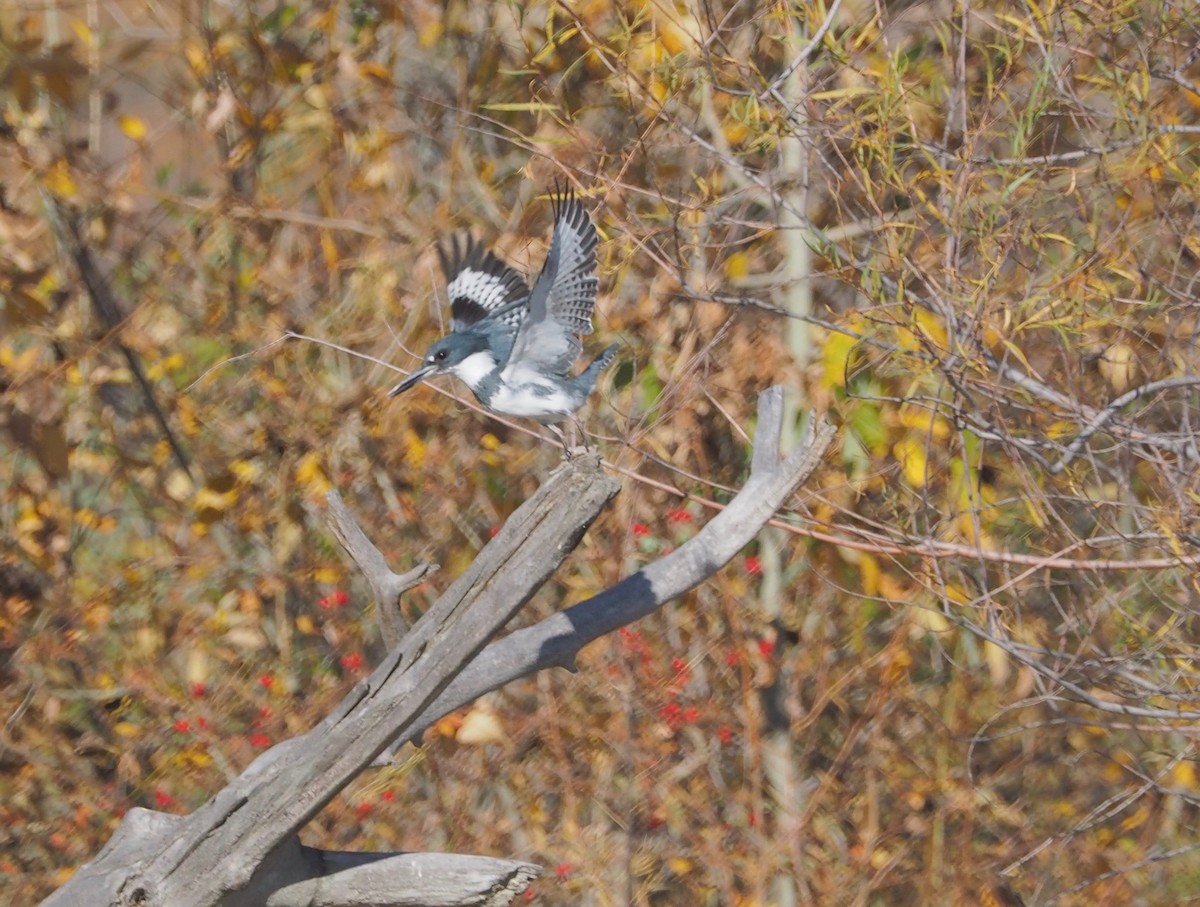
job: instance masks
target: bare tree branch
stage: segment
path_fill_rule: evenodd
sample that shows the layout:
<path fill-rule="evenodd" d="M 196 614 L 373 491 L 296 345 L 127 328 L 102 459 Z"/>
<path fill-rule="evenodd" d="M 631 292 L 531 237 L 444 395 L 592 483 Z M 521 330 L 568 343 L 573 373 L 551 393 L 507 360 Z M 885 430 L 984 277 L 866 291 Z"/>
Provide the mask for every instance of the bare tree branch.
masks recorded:
<path fill-rule="evenodd" d="M 812 426 L 808 436 L 785 461 L 779 461 L 779 442 L 783 411 L 782 388 L 774 387 L 760 394 L 758 422 L 751 476 L 737 496 L 685 544 L 607 590 L 527 628 L 519 630 L 488 646 L 462 671 L 414 725 L 421 730 L 445 714 L 509 682 L 545 668 L 558 666 L 574 670 L 575 655 L 589 642 L 645 616 L 709 578 L 748 544 L 795 490 L 815 470 L 833 438 L 834 428 L 822 419 Z"/>
<path fill-rule="evenodd" d="M 561 466 L 415 625 L 378 668 L 311 732 L 273 747 L 194 814 L 179 819 L 143 810 L 132 810 L 101 855 L 43 903 L 52 907 L 158 905 L 174 907 L 238 907 L 254 903 L 272 907 L 440 904 L 507 904 L 538 874 L 538 867 L 518 862 L 431 854 L 340 854 L 305 848 L 297 831 L 392 741 L 410 738 L 448 712 L 509 681 L 551 666 L 571 667 L 581 646 L 644 616 L 713 575 L 748 543 L 818 464 L 834 433 L 829 423 L 814 421 L 801 447 L 781 461 L 782 388 L 762 393 L 750 478 L 737 496 L 690 541 L 604 592 L 485 648 L 487 641 L 556 569 L 619 486 L 600 471 L 599 455 L 580 457 Z M 364 571 L 382 601 L 413 578 L 394 575 L 337 496 L 330 496 L 331 516 L 338 536 Z"/>
<path fill-rule="evenodd" d="M 379 549 L 367 538 L 336 490 L 331 490 L 326 496 L 329 512 L 329 524 L 338 540 L 353 559 L 370 586 L 377 602 L 384 641 L 389 651 L 397 646 L 407 629 L 399 605 L 400 596 L 439 569 L 438 565 L 423 562 L 404 574 L 396 574 L 391 570 Z"/>
<path fill-rule="evenodd" d="M 156 422 L 178 465 L 189 479 L 194 479 L 189 459 L 158 401 L 153 387 L 136 352 L 121 340 L 118 333 L 125 317 L 110 284 L 85 241 L 76 214 L 63 209 L 50 193 L 43 191 L 42 196 L 60 248 L 73 262 L 95 311 L 107 331 L 114 334 L 113 343 L 124 358 L 143 395 L 146 408 Z"/>
<path fill-rule="evenodd" d="M 1122 394 L 1097 413 L 1083 430 L 1068 446 L 1062 458 L 1048 468 L 1051 474 L 1059 474 L 1070 464 L 1083 448 L 1087 441 L 1115 416 L 1122 407 L 1140 398 L 1161 390 L 1200 385 L 1200 376 L 1192 375 L 1182 375 L 1147 383 Z M 1194 439 L 1188 439 L 1188 451 L 1194 459 L 1198 458 Z"/>
<path fill-rule="evenodd" d="M 139 820 L 133 831 L 122 830 L 102 855 L 46 901 L 47 905 L 125 905 L 139 903 L 188 907 L 260 903 L 284 884 L 293 884 L 320 868 L 299 860 L 295 833 L 392 741 L 409 730 L 428 705 L 560 565 L 619 486 L 600 472 L 598 457 L 581 457 L 564 464 L 512 515 L 498 535 L 423 616 L 371 676 L 358 685 L 328 717 L 308 733 L 273 747 L 209 802 L 172 828 Z"/>

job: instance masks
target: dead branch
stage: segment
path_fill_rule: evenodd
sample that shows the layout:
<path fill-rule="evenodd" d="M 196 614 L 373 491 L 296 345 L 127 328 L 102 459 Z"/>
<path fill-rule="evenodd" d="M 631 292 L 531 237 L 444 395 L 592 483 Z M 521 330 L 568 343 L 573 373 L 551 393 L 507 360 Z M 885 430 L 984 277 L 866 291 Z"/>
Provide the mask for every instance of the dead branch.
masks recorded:
<path fill-rule="evenodd" d="M 43 903 L 49 907 L 82 905 L 200 907 L 323 905 L 508 904 L 540 872 L 535 865 L 491 858 L 430 854 L 343 854 L 303 847 L 298 830 L 393 741 L 413 739 L 433 721 L 489 690 L 548 666 L 572 667 L 576 653 L 585 643 L 646 615 L 711 576 L 740 551 L 815 468 L 834 434 L 828 423 L 816 423 L 798 451 L 781 461 L 782 390 L 774 387 L 760 396 L 758 430 L 750 477 L 740 493 L 689 542 L 604 592 L 485 648 L 486 644 L 565 559 L 619 486 L 601 472 L 598 456 L 579 457 L 562 465 L 507 522 L 499 534 L 402 639 L 378 668 L 311 732 L 275 746 L 249 766 L 242 775 L 189 817 L 172 817 L 146 810 L 132 810 L 101 854 Z M 337 498 L 332 498 L 330 511 L 339 538 L 362 568 L 383 606 L 395 599 L 426 566 L 397 577 Z"/>

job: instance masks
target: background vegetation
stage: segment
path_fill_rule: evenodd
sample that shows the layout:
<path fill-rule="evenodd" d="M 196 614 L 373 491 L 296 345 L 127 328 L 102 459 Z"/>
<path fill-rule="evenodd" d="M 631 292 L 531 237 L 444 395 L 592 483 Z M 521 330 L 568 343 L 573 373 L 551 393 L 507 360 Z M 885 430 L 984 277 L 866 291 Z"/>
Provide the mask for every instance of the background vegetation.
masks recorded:
<path fill-rule="evenodd" d="M 776 382 L 841 423 L 837 455 L 744 561 L 663 614 L 588 649 L 579 675 L 546 675 L 506 689 L 443 723 L 313 822 L 307 838 L 325 846 L 494 853 L 551 866 L 532 899 L 543 904 L 1175 904 L 1200 895 L 1198 732 L 1198 277 L 1200 261 L 1200 9 L 1190 0 L 725 2 L 513 3 L 335 0 L 305 4 L 14 0 L 0 8 L 0 715 L 0 897 L 11 904 L 43 897 L 100 848 L 131 805 L 190 812 L 266 746 L 309 728 L 381 654 L 373 608 L 323 525 L 322 492 L 337 485 L 400 570 L 425 557 L 444 567 L 408 604 L 419 612 L 557 461 L 557 444 L 477 413 L 450 383 L 386 402 L 381 394 L 440 330 L 443 292 L 432 242 L 467 227 L 526 271 L 540 262 L 550 218 L 544 192 L 557 177 L 583 195 L 603 235 L 596 345 L 619 338 L 623 353 L 585 418 L 626 489 L 526 620 L 598 590 L 694 531 L 746 473 L 755 393 Z"/>

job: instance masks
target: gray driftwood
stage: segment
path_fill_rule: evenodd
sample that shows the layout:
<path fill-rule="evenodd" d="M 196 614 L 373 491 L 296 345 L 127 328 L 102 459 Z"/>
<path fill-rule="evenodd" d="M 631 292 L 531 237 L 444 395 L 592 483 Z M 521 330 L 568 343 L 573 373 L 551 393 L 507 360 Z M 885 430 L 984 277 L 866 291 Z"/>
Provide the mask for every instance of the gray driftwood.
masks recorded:
<path fill-rule="evenodd" d="M 709 577 L 746 545 L 816 466 L 832 437 L 832 428 L 821 422 L 791 457 L 779 459 L 783 393 L 776 387 L 760 396 L 757 438 L 750 479 L 733 501 L 686 544 L 603 593 L 492 644 L 486 644 L 564 560 L 619 486 L 602 473 L 596 457 L 581 457 L 564 464 L 510 519 L 464 574 L 421 617 L 366 680 L 357 685 L 328 717 L 306 734 L 273 747 L 195 813 L 182 818 L 140 809 L 131 810 L 104 850 L 43 904 L 54 907 L 348 907 L 416 905 L 498 905 L 511 903 L 541 871 L 531 864 L 478 856 L 328 852 L 302 846 L 297 835 L 304 825 L 392 742 L 414 738 L 440 717 L 498 686 L 552 665 L 573 668 L 575 655 L 584 644 L 645 615 Z M 330 507 L 336 533 L 368 577 L 383 612 L 396 608 L 397 597 L 430 569 L 423 565 L 402 576 L 393 573 L 338 499 Z"/>

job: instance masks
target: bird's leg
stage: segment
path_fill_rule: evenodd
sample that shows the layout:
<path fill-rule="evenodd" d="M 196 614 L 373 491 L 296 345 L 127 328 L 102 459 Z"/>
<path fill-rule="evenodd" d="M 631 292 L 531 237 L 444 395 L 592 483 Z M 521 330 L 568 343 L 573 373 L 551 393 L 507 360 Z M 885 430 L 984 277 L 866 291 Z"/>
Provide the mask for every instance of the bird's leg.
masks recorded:
<path fill-rule="evenodd" d="M 558 438 L 563 448 L 565 459 L 572 459 L 574 454 L 578 451 L 586 452 L 590 449 L 587 443 L 587 435 L 578 419 L 572 413 L 569 417 L 569 424 L 565 419 L 563 424 L 567 424 L 570 432 L 570 436 L 555 424 L 546 424 Z M 581 447 L 575 445 L 576 437 L 576 430 L 583 442 Z"/>
<path fill-rule="evenodd" d="M 550 429 L 557 437 L 563 448 L 565 459 L 571 459 L 571 449 L 564 433 L 557 425 L 547 423 L 546 427 Z"/>
<path fill-rule="evenodd" d="M 578 418 L 575 414 L 570 414 L 569 418 L 574 429 L 578 431 L 582 444 L 583 451 L 590 450 L 587 433 Z M 571 440 L 574 441 L 574 436 Z"/>

